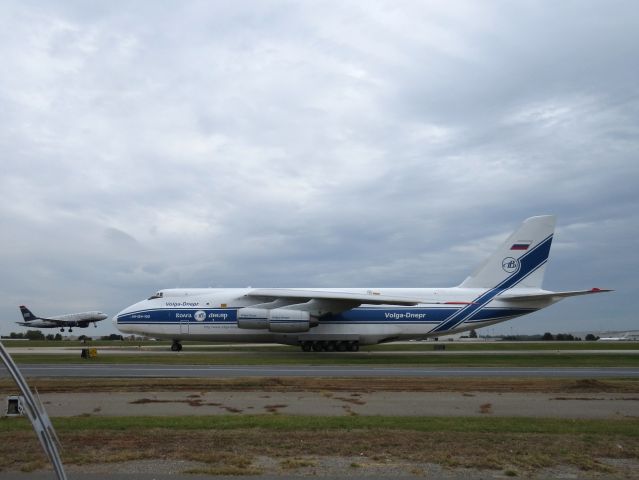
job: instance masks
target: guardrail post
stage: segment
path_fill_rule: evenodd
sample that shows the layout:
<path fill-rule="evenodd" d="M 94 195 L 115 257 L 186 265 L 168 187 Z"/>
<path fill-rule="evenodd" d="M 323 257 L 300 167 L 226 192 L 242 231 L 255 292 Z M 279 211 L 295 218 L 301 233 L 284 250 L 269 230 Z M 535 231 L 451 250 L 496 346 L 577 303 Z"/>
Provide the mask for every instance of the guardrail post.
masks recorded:
<path fill-rule="evenodd" d="M 7 369 L 21 391 L 24 401 L 24 407 L 41 444 L 54 469 L 56 475 L 59 480 L 66 480 L 67 478 L 58 449 L 60 443 L 53 426 L 41 402 L 36 389 L 36 396 L 33 395 L 26 381 L 19 370 L 17 366 L 1 342 L 0 343 L 0 355 Z"/>

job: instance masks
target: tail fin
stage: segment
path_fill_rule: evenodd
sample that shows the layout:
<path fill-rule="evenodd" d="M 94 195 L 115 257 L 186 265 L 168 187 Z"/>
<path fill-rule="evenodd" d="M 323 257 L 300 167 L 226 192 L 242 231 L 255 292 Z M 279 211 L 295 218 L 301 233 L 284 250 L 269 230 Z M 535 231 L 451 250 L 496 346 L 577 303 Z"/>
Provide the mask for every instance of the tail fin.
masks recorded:
<path fill-rule="evenodd" d="M 23 317 L 24 321 L 27 322 L 37 319 L 38 317 L 35 316 L 26 306 L 22 305 L 19 307 Z"/>
<path fill-rule="evenodd" d="M 525 288 L 541 288 L 542 283 L 554 231 L 556 219 L 553 215 L 529 217 L 522 224 L 477 270 L 462 282 L 458 287 L 467 288 L 510 288 L 514 287 Z"/>

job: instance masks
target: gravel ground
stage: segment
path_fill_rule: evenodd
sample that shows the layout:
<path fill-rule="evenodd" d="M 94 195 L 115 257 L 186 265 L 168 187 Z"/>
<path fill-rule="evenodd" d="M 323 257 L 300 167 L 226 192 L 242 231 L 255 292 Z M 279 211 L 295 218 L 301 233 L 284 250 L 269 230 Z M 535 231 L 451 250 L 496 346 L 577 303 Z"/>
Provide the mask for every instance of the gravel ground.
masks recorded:
<path fill-rule="evenodd" d="M 504 393 L 474 392 L 376 392 L 367 393 L 347 392 L 285 392 L 241 391 L 188 392 L 112 392 L 90 393 L 52 393 L 40 395 L 50 417 L 86 415 L 100 416 L 175 415 L 206 415 L 279 413 L 297 415 L 335 416 L 339 415 L 430 416 L 509 416 L 575 418 L 612 418 L 639 416 L 639 395 L 619 393 L 579 393 L 575 394 L 515 392 Z"/>

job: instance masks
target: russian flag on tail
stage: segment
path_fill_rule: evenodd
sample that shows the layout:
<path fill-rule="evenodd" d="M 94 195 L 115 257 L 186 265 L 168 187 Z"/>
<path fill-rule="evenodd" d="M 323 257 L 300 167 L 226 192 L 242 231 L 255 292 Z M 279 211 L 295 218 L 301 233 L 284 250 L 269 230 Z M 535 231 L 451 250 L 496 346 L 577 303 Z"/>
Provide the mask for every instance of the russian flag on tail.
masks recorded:
<path fill-rule="evenodd" d="M 510 249 L 511 250 L 515 250 L 526 251 L 532 243 L 532 241 L 518 241 L 512 245 Z"/>

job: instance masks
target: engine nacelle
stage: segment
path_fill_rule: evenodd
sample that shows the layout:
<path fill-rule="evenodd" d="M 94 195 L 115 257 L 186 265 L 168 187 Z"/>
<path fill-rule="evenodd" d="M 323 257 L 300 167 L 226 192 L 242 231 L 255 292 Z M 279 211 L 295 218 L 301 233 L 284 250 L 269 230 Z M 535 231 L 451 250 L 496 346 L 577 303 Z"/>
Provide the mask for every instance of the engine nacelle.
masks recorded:
<path fill-rule="evenodd" d="M 260 309 L 247 307 L 238 309 L 237 316 L 238 327 L 245 329 L 267 329 L 272 332 L 277 333 L 292 333 L 307 332 L 311 326 L 316 326 L 316 322 L 312 323 L 310 312 L 300 310 L 278 309 Z"/>

